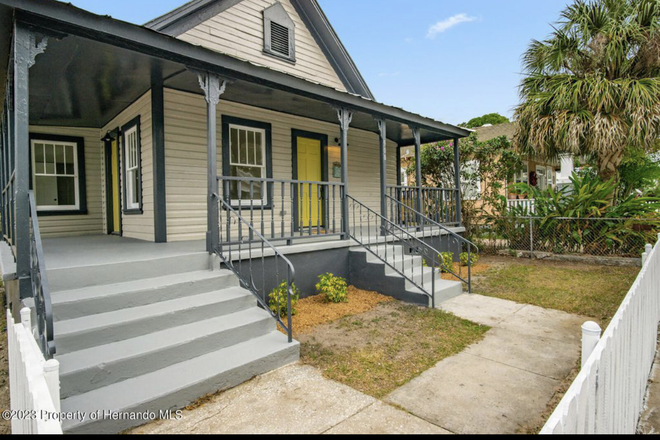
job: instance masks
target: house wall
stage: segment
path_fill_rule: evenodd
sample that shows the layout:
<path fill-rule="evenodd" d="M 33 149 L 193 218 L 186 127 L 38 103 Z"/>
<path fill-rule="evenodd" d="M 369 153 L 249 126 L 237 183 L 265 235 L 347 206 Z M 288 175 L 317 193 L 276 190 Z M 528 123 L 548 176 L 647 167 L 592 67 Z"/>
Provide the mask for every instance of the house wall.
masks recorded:
<path fill-rule="evenodd" d="M 30 126 L 31 133 L 76 137 L 84 138 L 85 170 L 86 183 L 87 214 L 81 215 L 43 216 L 38 218 L 42 237 L 69 236 L 77 236 L 103 233 L 103 218 L 102 151 L 100 147 L 99 133 L 98 129 Z"/>
<path fill-rule="evenodd" d="M 140 98 L 104 127 L 98 135 L 98 140 L 108 132 L 125 125 L 136 117 L 140 116 L 142 183 L 142 192 L 143 214 L 137 215 L 125 215 L 122 211 L 122 228 L 124 237 L 148 241 L 154 241 L 154 211 L 153 188 L 153 162 L 152 139 L 151 96 L 151 92 L 148 92 Z M 102 219 L 103 231 L 107 232 L 106 197 L 105 190 L 102 190 L 102 198 L 103 214 Z M 101 154 L 102 162 L 102 173 L 100 184 L 105 188 L 105 156 Z M 123 204 L 123 186 L 122 187 L 122 206 Z M 123 152 L 120 156 L 123 161 Z M 121 178 L 123 183 L 123 174 Z"/>
<path fill-rule="evenodd" d="M 207 215 L 206 211 L 207 179 L 206 103 L 202 96 L 174 90 L 165 89 L 165 140 L 168 241 L 200 240 L 205 238 Z M 222 170 L 221 148 L 222 142 L 222 115 L 237 117 L 272 124 L 272 147 L 273 177 L 277 179 L 293 179 L 292 154 L 292 129 L 297 129 L 327 135 L 329 143 L 328 156 L 328 174 L 330 182 L 340 182 L 340 178 L 332 178 L 332 163 L 340 161 L 340 151 L 334 141 L 341 133 L 338 125 L 261 109 L 231 102 L 221 101 L 218 107 L 217 133 L 218 139 L 218 171 Z M 351 128 L 349 132 L 349 194 L 379 212 L 380 205 L 379 138 L 377 134 Z M 396 185 L 396 143 L 388 142 L 388 184 Z M 275 214 L 278 226 L 280 221 L 280 205 L 276 203 L 277 209 L 267 212 L 268 216 Z M 289 230 L 291 207 L 287 204 L 287 231 Z M 337 203 L 337 216 L 341 212 Z M 285 199 L 289 198 L 288 189 Z"/>
<path fill-rule="evenodd" d="M 239 3 L 178 37 L 187 42 L 280 71 L 344 91 L 347 90 L 289 0 L 279 0 L 295 24 L 296 64 L 263 53 L 264 33 L 262 11 L 275 3 L 275 0 L 245 0 Z"/>

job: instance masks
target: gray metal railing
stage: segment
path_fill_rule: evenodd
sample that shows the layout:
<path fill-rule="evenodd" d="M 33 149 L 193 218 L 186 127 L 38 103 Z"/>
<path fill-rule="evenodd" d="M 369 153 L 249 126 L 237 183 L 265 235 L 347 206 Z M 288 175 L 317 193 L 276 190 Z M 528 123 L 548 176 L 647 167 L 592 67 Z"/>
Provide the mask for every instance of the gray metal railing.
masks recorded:
<path fill-rule="evenodd" d="M 423 241 L 411 232 L 392 222 L 357 200 L 348 195 L 349 211 L 348 216 L 350 227 L 350 235 L 352 239 L 390 268 L 420 290 L 425 295 L 429 297 L 433 308 L 435 308 L 435 292 L 437 283 L 441 277 L 441 272 L 434 269 L 439 266 L 439 252 L 431 246 Z M 421 259 L 406 259 L 406 254 L 397 252 L 397 248 L 410 249 L 411 254 L 421 256 Z M 430 278 L 424 274 L 424 269 L 431 267 Z M 421 274 L 420 281 L 415 281 L 416 275 Z"/>
<path fill-rule="evenodd" d="M 47 275 L 39 226 L 36 203 L 33 191 L 29 191 L 29 199 L 31 226 L 30 235 L 30 278 L 37 322 L 37 332 L 36 339 L 46 359 L 51 359 L 56 353 L 56 348 L 54 334 L 53 316 L 51 298 Z"/>
<path fill-rule="evenodd" d="M 214 195 L 218 202 L 219 214 L 219 225 L 220 237 L 224 235 L 223 228 L 229 227 L 237 233 L 237 238 L 233 239 L 231 243 L 219 243 L 215 251 L 224 265 L 238 277 L 242 287 L 250 291 L 256 298 L 261 307 L 268 311 L 278 323 L 287 333 L 289 343 L 293 342 L 292 319 L 292 300 L 295 276 L 295 269 L 292 263 L 255 228 L 252 222 L 242 216 L 240 212 L 235 209 L 218 195 Z M 286 283 L 286 298 L 282 298 L 278 289 L 274 299 L 269 298 L 268 286 L 273 284 L 278 285 Z M 286 324 L 280 310 L 286 305 Z M 255 269 L 254 261 L 259 261 L 259 271 Z M 269 259 L 268 271 L 266 267 L 266 259 Z"/>
<path fill-rule="evenodd" d="M 217 177 L 222 191 L 222 199 L 249 223 L 254 230 L 259 231 L 260 235 L 272 242 L 286 242 L 289 246 L 295 241 L 321 237 L 326 238 L 345 238 L 342 228 L 341 202 L 344 192 L 344 185 L 340 183 L 292 180 L 236 177 L 223 177 Z M 219 241 L 229 244 L 244 238 L 236 235 L 237 231 L 227 224 Z M 253 231 L 248 230 L 248 241 L 253 238 Z"/>
<path fill-rule="evenodd" d="M 415 229 L 422 232 L 426 235 L 434 237 L 438 237 L 443 236 L 447 237 L 449 249 L 458 250 L 459 258 L 462 253 L 467 253 L 467 274 L 463 274 L 463 265 L 458 263 L 458 270 L 443 264 L 442 269 L 467 285 L 469 293 L 472 293 L 472 265 L 473 255 L 477 255 L 480 253 L 478 246 L 468 239 L 458 234 L 450 229 L 446 226 L 424 215 L 418 211 L 391 197 L 386 196 L 388 217 L 393 221 L 399 221 L 403 218 L 402 226 Z"/>
<path fill-rule="evenodd" d="M 460 225 L 457 199 L 460 195 L 458 189 L 434 188 L 425 187 L 421 188 L 421 209 L 418 205 L 418 199 L 417 195 L 420 190 L 418 187 L 394 186 L 387 187 L 387 196 L 416 211 L 421 213 L 426 217 L 433 220 L 438 223 L 449 225 Z M 398 213 L 397 220 L 400 224 L 406 224 L 410 219 L 407 212 L 404 210 Z"/>

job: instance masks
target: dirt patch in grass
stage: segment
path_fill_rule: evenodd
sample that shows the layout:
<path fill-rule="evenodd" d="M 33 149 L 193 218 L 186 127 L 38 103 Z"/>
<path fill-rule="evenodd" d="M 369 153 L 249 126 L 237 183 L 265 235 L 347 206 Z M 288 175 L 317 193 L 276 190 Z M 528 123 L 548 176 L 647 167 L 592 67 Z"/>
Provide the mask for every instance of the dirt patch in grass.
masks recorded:
<path fill-rule="evenodd" d="M 552 309 L 594 318 L 605 328 L 620 306 L 622 301 L 637 277 L 640 269 L 633 267 L 615 267 L 584 264 L 533 260 L 502 257 L 483 257 L 483 264 L 490 265 L 491 269 L 474 277 L 474 293 Z"/>
<path fill-rule="evenodd" d="M 301 359 L 303 363 L 317 367 L 328 377 L 374 397 L 381 398 L 413 379 L 445 358 L 455 355 L 467 347 L 481 340 L 489 328 L 472 323 L 445 312 L 403 304 L 399 302 L 385 302 L 362 314 L 343 318 L 335 322 L 319 326 L 298 338 L 301 343 Z"/>
<path fill-rule="evenodd" d="M 323 296 L 318 295 L 300 300 L 296 307 L 297 313 L 293 318 L 293 327 L 295 336 L 308 332 L 317 326 L 335 321 L 344 317 L 361 314 L 370 310 L 382 303 L 394 301 L 391 297 L 385 296 L 378 293 L 358 289 L 349 285 L 348 290 L 349 302 L 336 304 L 324 302 Z"/>
<path fill-rule="evenodd" d="M 487 272 L 492 268 L 489 264 L 478 263 L 471 268 L 471 275 L 474 276 Z M 460 267 L 460 263 L 455 263 L 452 269 L 454 273 L 458 275 L 467 280 L 468 272 L 468 267 Z M 446 280 L 455 281 L 461 281 L 456 277 L 449 273 L 442 273 L 442 279 Z"/>

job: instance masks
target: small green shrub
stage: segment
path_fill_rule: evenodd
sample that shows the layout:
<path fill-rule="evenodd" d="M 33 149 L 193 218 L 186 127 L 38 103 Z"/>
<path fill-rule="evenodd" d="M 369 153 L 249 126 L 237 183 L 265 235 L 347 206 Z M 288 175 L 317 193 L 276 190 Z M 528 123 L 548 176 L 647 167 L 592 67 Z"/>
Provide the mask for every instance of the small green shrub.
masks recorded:
<path fill-rule="evenodd" d="M 287 282 L 283 281 L 279 286 L 271 291 L 269 295 L 269 306 L 271 311 L 283 318 L 287 316 L 287 302 L 288 291 Z M 299 300 L 300 292 L 296 287 L 294 282 L 292 285 L 292 290 L 293 294 L 291 298 L 291 306 L 292 316 L 297 314 L 297 312 L 295 308 Z"/>
<path fill-rule="evenodd" d="M 479 256 L 477 253 L 473 253 L 469 254 L 465 252 L 460 255 L 461 266 L 466 267 L 468 266 L 468 262 L 470 262 L 472 267 L 473 267 L 477 264 L 479 260 Z"/>
<path fill-rule="evenodd" d="M 326 274 L 319 276 L 319 282 L 316 287 L 318 293 L 324 296 L 325 302 L 332 303 L 348 303 L 347 283 L 345 279 L 335 276 L 330 273 L 326 273 Z"/>
<path fill-rule="evenodd" d="M 442 252 L 439 256 L 441 260 L 441 271 L 443 271 L 447 272 L 452 270 L 454 261 L 454 253 L 452 252 Z"/>

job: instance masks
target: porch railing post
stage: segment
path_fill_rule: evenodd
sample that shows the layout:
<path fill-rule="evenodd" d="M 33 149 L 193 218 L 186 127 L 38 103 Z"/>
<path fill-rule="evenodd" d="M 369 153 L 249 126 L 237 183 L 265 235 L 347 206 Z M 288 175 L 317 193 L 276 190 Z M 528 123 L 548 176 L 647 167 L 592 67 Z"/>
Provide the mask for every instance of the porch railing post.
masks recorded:
<path fill-rule="evenodd" d="M 417 188 L 416 195 L 417 213 L 418 211 L 417 219 L 417 223 L 418 227 L 421 227 L 422 221 L 421 215 L 425 213 L 422 206 L 422 193 L 424 184 L 422 179 L 421 158 L 421 134 L 419 128 L 414 128 L 412 130 L 415 143 L 415 156 L 416 176 L 416 180 Z"/>
<path fill-rule="evenodd" d="M 460 226 L 462 223 L 461 183 L 460 172 L 460 147 L 459 140 L 457 137 L 454 141 L 454 171 L 456 194 L 456 223 Z"/>
<path fill-rule="evenodd" d="M 382 222 L 380 235 L 386 235 L 385 229 L 386 227 L 386 219 L 388 218 L 386 193 L 387 191 L 387 130 L 386 121 L 378 118 L 376 121 L 378 125 L 380 137 L 380 195 Z"/>
<path fill-rule="evenodd" d="M 218 192 L 217 141 L 217 106 L 226 87 L 226 81 L 221 80 L 219 76 L 206 72 L 197 74 L 200 86 L 205 94 L 205 99 L 207 103 L 207 178 L 208 185 L 207 202 L 207 251 L 211 253 L 215 252 L 220 242 L 219 231 L 219 207 L 214 195 Z"/>
<path fill-rule="evenodd" d="M 350 228 L 348 214 L 349 210 L 348 201 L 348 130 L 354 114 L 345 108 L 342 108 L 337 110 L 341 131 L 341 179 L 343 186 L 343 192 L 341 200 L 342 212 L 342 240 L 348 240 L 350 235 Z"/>
<path fill-rule="evenodd" d="M 35 62 L 36 56 L 45 51 L 48 39 L 44 37 L 38 42 L 36 36 L 24 25 L 18 21 L 14 23 L 13 57 L 13 84 L 14 88 L 13 103 L 14 127 L 13 133 L 14 141 L 15 179 L 14 192 L 15 214 L 15 235 L 14 239 L 17 277 L 18 278 L 20 298 L 25 299 L 32 296 L 30 269 L 30 212 L 28 195 L 30 178 L 29 151 L 30 147 L 29 134 L 29 69 Z"/>

